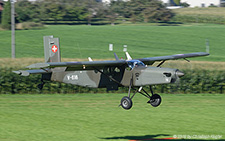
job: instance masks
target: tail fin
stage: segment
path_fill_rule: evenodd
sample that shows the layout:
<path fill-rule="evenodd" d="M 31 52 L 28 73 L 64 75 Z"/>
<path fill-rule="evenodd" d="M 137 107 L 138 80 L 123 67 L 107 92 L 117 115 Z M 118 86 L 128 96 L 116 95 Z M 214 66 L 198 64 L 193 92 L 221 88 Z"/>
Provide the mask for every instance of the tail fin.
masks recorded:
<path fill-rule="evenodd" d="M 45 58 L 45 62 L 61 62 L 60 49 L 59 42 L 59 38 L 53 38 L 53 36 L 44 36 L 44 50 Z"/>

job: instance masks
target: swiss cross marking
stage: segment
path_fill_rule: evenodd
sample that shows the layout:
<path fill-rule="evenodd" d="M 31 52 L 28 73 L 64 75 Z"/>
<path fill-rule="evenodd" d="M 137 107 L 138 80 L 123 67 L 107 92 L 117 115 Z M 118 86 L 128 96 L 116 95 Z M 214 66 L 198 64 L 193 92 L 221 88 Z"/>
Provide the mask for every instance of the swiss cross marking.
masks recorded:
<path fill-rule="evenodd" d="M 53 45 L 51 49 L 53 53 L 56 53 L 58 49 L 59 48 L 55 45 Z"/>

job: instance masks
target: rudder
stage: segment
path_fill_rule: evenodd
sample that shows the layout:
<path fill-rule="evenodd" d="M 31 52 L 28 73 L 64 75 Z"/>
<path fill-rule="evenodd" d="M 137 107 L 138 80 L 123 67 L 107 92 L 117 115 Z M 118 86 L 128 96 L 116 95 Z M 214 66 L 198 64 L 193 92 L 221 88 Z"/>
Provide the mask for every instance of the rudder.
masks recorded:
<path fill-rule="evenodd" d="M 59 39 L 60 38 L 53 38 L 53 36 L 44 36 L 44 50 L 45 58 L 45 62 L 61 62 L 60 50 Z"/>

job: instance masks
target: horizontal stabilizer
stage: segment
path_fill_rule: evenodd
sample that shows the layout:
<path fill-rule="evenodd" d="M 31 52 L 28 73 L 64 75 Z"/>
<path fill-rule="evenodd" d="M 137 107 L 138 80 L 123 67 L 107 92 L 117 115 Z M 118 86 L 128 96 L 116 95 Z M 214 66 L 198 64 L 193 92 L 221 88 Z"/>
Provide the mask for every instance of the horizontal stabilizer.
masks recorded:
<path fill-rule="evenodd" d="M 25 76 L 29 76 L 30 75 L 27 71 L 19 70 L 17 71 L 12 71 L 12 72 L 17 74 L 20 75 Z"/>
<path fill-rule="evenodd" d="M 51 73 L 51 70 L 49 69 L 46 70 L 40 69 L 36 70 L 24 70 L 12 71 L 12 72 L 22 76 L 29 76 L 31 74 L 42 74 Z"/>

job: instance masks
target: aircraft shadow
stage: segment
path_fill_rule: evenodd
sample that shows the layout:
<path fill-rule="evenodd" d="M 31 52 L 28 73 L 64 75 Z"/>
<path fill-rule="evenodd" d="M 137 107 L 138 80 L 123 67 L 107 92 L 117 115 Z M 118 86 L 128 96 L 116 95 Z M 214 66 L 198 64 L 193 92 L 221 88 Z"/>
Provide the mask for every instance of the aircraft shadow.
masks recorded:
<path fill-rule="evenodd" d="M 164 134 L 156 134 L 158 135 L 153 135 L 137 136 L 130 136 L 116 137 L 112 137 L 102 138 L 100 139 L 111 140 L 119 140 L 124 139 L 132 141 L 141 141 L 156 140 L 168 140 L 183 141 L 205 141 L 210 139 L 179 139 L 173 138 L 173 136 L 172 135 Z M 225 141 L 224 139 L 213 139 L 211 140 L 221 141 Z M 162 138 L 156 138 L 160 136 L 165 136 Z"/>

